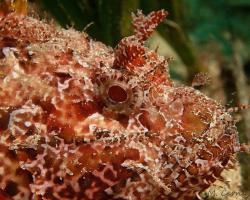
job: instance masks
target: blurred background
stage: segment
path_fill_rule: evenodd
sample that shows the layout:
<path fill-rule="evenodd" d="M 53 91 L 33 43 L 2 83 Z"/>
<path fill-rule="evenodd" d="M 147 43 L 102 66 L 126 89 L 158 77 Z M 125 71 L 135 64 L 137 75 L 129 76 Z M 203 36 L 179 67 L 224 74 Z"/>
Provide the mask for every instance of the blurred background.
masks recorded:
<path fill-rule="evenodd" d="M 200 0 L 69 0 L 30 0 L 30 15 L 55 23 L 65 28 L 73 28 L 78 30 L 87 32 L 91 37 L 110 46 L 115 47 L 122 38 L 133 34 L 131 23 L 131 12 L 141 9 L 146 14 L 154 10 L 164 9 L 168 11 L 169 15 L 165 21 L 159 26 L 147 43 L 148 48 L 158 49 L 159 54 L 171 58 L 173 58 L 169 66 L 172 79 L 178 84 L 190 85 L 195 74 L 199 72 L 206 72 L 211 78 L 210 84 L 204 87 L 197 88 L 227 107 L 237 106 L 240 104 L 250 105 L 250 0 L 212 0 L 208 1 Z M 223 185 L 231 190 L 239 192 L 239 198 L 245 199 L 250 198 L 250 196 L 243 196 L 250 192 L 250 157 L 244 153 L 240 153 L 238 157 L 240 164 L 236 169 L 225 176 L 233 182 L 230 187 Z M 244 110 L 234 115 L 239 129 L 241 142 L 249 143 L 250 139 L 250 110 Z M 238 199 L 234 196 L 230 195 L 226 198 L 219 195 L 213 194 L 208 192 L 202 196 L 206 199 Z"/>

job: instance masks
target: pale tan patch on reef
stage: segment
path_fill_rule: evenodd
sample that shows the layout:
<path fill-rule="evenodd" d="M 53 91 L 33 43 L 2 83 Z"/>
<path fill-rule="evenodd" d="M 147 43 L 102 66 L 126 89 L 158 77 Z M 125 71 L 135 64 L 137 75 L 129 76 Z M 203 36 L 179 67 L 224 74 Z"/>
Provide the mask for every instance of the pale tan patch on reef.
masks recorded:
<path fill-rule="evenodd" d="M 248 195 L 240 190 L 241 182 L 241 177 L 240 166 L 237 162 L 234 169 L 226 170 L 225 169 L 222 173 L 222 177 L 227 181 L 226 183 L 222 181 L 217 180 L 214 184 L 214 185 L 210 187 L 202 193 L 202 197 L 207 200 L 246 200 L 250 199 L 250 195 Z"/>

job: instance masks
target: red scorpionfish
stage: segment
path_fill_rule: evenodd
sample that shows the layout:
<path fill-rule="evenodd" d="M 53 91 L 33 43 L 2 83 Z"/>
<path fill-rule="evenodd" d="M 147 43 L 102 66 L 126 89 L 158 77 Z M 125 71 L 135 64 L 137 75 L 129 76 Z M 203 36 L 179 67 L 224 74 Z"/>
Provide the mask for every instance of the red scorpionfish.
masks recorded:
<path fill-rule="evenodd" d="M 27 199 L 42 200 L 152 200 L 192 199 L 219 178 L 223 169 L 233 162 L 235 153 L 241 149 L 234 120 L 225 108 L 192 87 L 175 87 L 168 74 L 168 60 L 143 45 L 159 23 L 163 21 L 167 14 L 163 9 L 144 16 L 140 10 L 133 17 L 134 35 L 122 39 L 114 50 L 99 42 L 93 40 L 86 34 L 71 30 L 64 30 L 30 17 L 9 13 L 0 17 L 0 170 L 0 199 L 23 200 Z"/>

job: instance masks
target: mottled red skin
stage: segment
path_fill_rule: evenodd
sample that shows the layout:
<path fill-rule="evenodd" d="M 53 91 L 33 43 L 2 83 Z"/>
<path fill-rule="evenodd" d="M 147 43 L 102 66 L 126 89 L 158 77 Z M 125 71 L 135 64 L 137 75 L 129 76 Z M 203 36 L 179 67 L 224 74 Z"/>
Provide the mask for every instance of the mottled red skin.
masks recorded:
<path fill-rule="evenodd" d="M 155 28 L 168 14 L 162 9 L 145 16 L 140 12 L 133 17 L 134 35 L 123 39 L 114 50 L 92 40 L 85 34 L 70 30 L 59 29 L 32 18 L 10 14 L 0 20 L 0 69 L 3 75 L 0 79 L 0 179 L 1 196 L 15 200 L 24 199 L 82 199 L 86 200 L 123 199 L 141 200 L 178 199 L 193 199 L 195 195 L 208 187 L 217 179 L 239 149 L 234 121 L 221 105 L 190 87 L 175 87 L 168 73 L 167 60 L 143 46 L 144 41 L 149 37 Z"/>

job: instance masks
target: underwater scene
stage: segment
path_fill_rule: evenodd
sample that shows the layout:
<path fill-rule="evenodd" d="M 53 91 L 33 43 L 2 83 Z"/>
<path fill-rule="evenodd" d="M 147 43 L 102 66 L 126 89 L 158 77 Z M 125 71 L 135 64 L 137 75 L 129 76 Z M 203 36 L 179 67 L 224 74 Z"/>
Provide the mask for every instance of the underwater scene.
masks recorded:
<path fill-rule="evenodd" d="M 205 2 L 200 0 L 56 0 L 0 0 L 0 200 L 246 200 L 250 199 L 250 31 L 250 2 L 246 0 L 213 0 Z"/>

